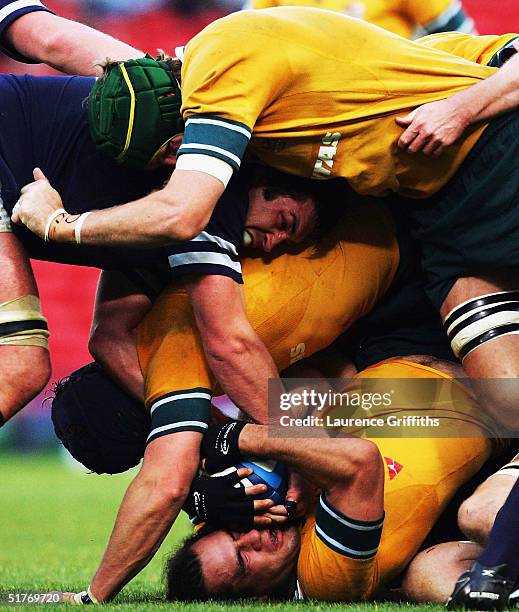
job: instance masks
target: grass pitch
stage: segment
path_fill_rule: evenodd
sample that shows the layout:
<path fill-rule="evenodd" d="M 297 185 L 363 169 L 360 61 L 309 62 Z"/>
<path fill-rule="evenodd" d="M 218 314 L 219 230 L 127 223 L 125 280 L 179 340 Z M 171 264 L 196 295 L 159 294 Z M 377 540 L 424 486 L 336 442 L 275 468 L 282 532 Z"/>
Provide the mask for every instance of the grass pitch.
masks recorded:
<path fill-rule="evenodd" d="M 112 527 L 119 503 L 132 475 L 98 476 L 72 470 L 57 456 L 14 455 L 3 453 L 0 457 L 0 592 L 15 591 L 19 592 L 78 591 L 86 588 L 100 559 Z M 164 603 L 162 598 L 161 577 L 163 560 L 171 550 L 190 530 L 188 521 L 183 516 L 177 523 L 151 564 L 126 587 L 113 604 L 103 606 L 103 610 L 117 609 L 122 611 L 183 610 L 187 612 L 198 612 L 210 610 L 252 610 L 256 612 L 282 610 L 328 612 L 336 610 L 393 612 L 400 609 L 409 610 L 440 611 L 441 607 L 428 606 L 368 605 L 338 605 L 303 603 L 293 604 L 195 604 L 185 605 Z M 43 606 L 23 605 L 16 608 L 26 610 L 41 610 Z M 16 610 L 14 606 L 0 605 L 0 610 Z"/>

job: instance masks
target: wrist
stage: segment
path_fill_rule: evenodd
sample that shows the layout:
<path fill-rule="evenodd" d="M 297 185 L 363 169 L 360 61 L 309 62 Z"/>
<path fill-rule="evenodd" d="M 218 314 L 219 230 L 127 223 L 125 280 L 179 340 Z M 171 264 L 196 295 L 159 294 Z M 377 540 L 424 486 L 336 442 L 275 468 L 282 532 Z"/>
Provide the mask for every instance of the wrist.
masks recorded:
<path fill-rule="evenodd" d="M 262 457 L 268 453 L 267 443 L 266 426 L 249 423 L 242 428 L 238 441 L 239 450 L 243 456 L 251 456 Z"/>
<path fill-rule="evenodd" d="M 74 229 L 76 223 L 80 216 L 81 215 L 70 215 L 64 208 L 59 208 L 50 213 L 47 219 L 44 234 L 44 238 L 45 242 L 65 242 L 63 243 L 75 242 Z"/>
<path fill-rule="evenodd" d="M 61 208 L 52 212 L 47 219 L 44 235 L 45 242 L 51 242 L 72 243 L 81 244 L 81 233 L 84 221 L 90 215 L 90 211 L 77 215 L 71 215 L 65 209 Z"/>

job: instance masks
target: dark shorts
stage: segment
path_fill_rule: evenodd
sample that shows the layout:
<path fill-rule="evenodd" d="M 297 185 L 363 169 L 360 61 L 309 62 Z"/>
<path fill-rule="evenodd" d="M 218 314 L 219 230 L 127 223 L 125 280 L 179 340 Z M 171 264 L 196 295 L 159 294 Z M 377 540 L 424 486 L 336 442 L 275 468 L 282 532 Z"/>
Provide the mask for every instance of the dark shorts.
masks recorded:
<path fill-rule="evenodd" d="M 422 201 L 401 200 L 400 207 L 409 220 L 414 238 L 422 244 L 422 264 L 427 276 L 426 291 L 433 304 L 439 309 L 456 280 L 461 277 L 483 275 L 497 269 L 519 269 L 519 110 L 494 119 L 453 178 L 432 198 Z"/>

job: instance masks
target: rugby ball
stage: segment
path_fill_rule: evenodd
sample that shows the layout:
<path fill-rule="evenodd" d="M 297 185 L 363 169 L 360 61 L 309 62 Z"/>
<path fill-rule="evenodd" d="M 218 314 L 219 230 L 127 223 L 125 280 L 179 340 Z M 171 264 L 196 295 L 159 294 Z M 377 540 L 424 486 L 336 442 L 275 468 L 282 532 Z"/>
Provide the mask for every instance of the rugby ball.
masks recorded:
<path fill-rule="evenodd" d="M 268 460 L 262 461 L 251 458 L 249 459 L 244 459 L 236 465 L 216 474 L 211 474 L 212 477 L 227 475 L 236 471 L 241 468 L 249 468 L 253 470 L 253 473 L 246 477 L 241 479 L 240 483 L 236 483 L 235 487 L 247 487 L 259 484 L 265 484 L 267 487 L 267 491 L 260 495 L 254 497 L 257 499 L 272 499 L 275 505 L 284 504 L 288 486 L 288 476 L 286 467 L 284 463 L 273 460 Z"/>

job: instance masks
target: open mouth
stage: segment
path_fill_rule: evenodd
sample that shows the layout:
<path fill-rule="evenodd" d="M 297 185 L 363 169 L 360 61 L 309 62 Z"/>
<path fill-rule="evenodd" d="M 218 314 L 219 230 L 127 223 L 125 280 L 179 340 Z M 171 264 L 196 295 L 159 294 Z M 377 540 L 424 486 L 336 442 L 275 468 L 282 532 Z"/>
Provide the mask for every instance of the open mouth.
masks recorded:
<path fill-rule="evenodd" d="M 243 233 L 243 237 L 242 242 L 243 242 L 243 246 L 248 247 L 252 247 L 253 245 L 253 237 L 251 233 L 246 229 L 245 229 Z"/>

